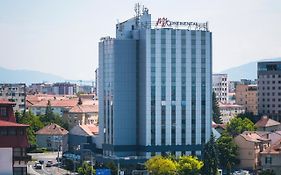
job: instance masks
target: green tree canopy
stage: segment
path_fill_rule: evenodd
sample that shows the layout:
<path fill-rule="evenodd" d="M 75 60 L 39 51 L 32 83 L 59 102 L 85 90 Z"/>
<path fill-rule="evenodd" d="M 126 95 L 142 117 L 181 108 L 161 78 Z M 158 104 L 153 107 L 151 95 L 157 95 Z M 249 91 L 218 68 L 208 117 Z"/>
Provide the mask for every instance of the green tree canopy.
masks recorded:
<path fill-rule="evenodd" d="M 178 160 L 177 167 L 177 171 L 179 175 L 197 175 L 199 174 L 201 169 L 203 166 L 203 162 L 199 160 L 198 159 L 197 157 L 189 156 L 181 156 Z"/>
<path fill-rule="evenodd" d="M 225 169 L 227 170 L 227 174 L 230 174 L 232 167 L 239 163 L 239 159 L 237 159 L 238 151 L 238 146 L 234 143 L 233 138 L 225 133 L 223 133 L 221 137 L 217 140 L 217 145 L 219 161 L 221 168 Z"/>
<path fill-rule="evenodd" d="M 236 118 L 234 118 L 230 121 L 231 122 L 227 124 L 226 131 L 230 136 L 234 137 L 244 132 L 245 131 L 255 131 L 256 129 L 253 122 L 247 118 L 241 119 L 243 118 L 234 117 Z"/>
<path fill-rule="evenodd" d="M 151 174 L 156 175 L 171 175 L 176 174 L 177 167 L 175 162 L 167 158 L 165 158 L 161 156 L 154 156 L 145 163 L 145 166 L 146 168 Z"/>
<path fill-rule="evenodd" d="M 82 166 L 78 168 L 78 173 L 81 175 L 91 175 L 91 172 L 93 175 L 97 174 L 96 173 L 94 169 L 89 163 L 85 162 L 83 162 Z"/>
<path fill-rule="evenodd" d="M 218 171 L 218 153 L 217 146 L 215 140 L 215 138 L 212 133 L 210 140 L 204 145 L 203 154 L 203 159 L 204 165 L 201 172 L 205 175 L 217 175 Z"/>
<path fill-rule="evenodd" d="M 18 115 L 18 122 L 22 124 L 26 124 L 30 125 L 27 129 L 27 133 L 29 144 L 34 145 L 36 145 L 36 139 L 35 132 L 39 130 L 44 127 L 44 125 L 41 121 L 39 116 L 33 115 L 34 114 L 30 111 L 20 114 L 16 114 Z"/>
<path fill-rule="evenodd" d="M 69 127 L 68 123 L 63 120 L 62 116 L 60 116 L 60 115 L 53 112 L 53 108 L 52 108 L 50 100 L 49 100 L 47 104 L 45 115 L 40 116 L 40 120 L 43 122 L 44 126 L 49 125 L 47 124 L 53 123 L 57 124 L 62 127 L 66 129 L 67 131 L 69 128 Z"/>
<path fill-rule="evenodd" d="M 220 119 L 221 114 L 220 112 L 218 100 L 217 100 L 215 92 L 213 92 L 212 95 L 212 106 L 213 110 L 212 108 L 213 121 L 218 124 L 221 124 L 222 122 L 221 117 Z"/>

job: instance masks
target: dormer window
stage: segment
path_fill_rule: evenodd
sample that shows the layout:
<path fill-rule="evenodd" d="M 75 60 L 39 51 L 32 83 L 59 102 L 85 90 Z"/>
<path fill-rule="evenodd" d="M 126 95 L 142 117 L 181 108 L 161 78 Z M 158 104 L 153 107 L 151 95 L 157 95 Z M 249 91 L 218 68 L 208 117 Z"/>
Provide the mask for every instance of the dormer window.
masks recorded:
<path fill-rule="evenodd" d="M 0 107 L 0 117 L 7 117 L 7 111 L 6 107 Z"/>

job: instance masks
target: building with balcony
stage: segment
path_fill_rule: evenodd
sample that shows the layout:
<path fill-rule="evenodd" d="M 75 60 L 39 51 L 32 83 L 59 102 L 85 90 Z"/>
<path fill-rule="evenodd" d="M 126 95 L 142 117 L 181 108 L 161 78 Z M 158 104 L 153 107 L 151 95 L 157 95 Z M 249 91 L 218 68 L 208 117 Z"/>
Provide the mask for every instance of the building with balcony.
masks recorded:
<path fill-rule="evenodd" d="M 262 152 L 270 146 L 270 140 L 267 135 L 269 133 L 250 131 L 246 131 L 234 138 L 235 143 L 238 147 L 238 159 L 240 160 L 239 167 L 240 168 L 242 169 L 255 170 L 261 169 L 260 153 Z"/>
<path fill-rule="evenodd" d="M 212 80 L 213 92 L 215 92 L 217 100 L 221 103 L 227 103 L 228 101 L 228 97 L 229 89 L 228 91 L 229 86 L 228 85 L 228 81 L 227 74 L 213 74 L 212 76 Z"/>
<path fill-rule="evenodd" d="M 0 98 L 8 100 L 8 101 L 15 102 L 15 106 L 13 107 L 14 111 L 24 111 L 26 108 L 26 84 L 22 83 L 18 83 L 20 84 L 0 84 Z"/>
<path fill-rule="evenodd" d="M 237 116 L 239 114 L 245 113 L 245 108 L 243 106 L 235 104 L 225 104 L 219 103 L 219 107 L 221 115 L 222 122 L 225 124 L 230 122 L 230 120 Z"/>
<path fill-rule="evenodd" d="M 27 163 L 31 160 L 31 156 L 28 156 L 26 152 L 26 148 L 29 147 L 26 130 L 29 125 L 20 124 L 16 123 L 16 120 L 14 115 L 13 108 L 16 104 L 16 103 L 1 99 L 0 100 L 0 174 L 11 175 L 27 175 Z"/>

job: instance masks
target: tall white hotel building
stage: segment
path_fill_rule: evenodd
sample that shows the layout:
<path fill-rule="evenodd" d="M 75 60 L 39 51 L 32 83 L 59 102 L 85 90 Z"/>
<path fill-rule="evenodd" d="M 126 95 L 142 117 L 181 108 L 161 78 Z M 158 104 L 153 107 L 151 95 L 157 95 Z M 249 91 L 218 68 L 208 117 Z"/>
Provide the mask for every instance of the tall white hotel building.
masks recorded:
<path fill-rule="evenodd" d="M 99 43 L 99 88 L 98 92 L 99 102 L 99 139 L 96 145 L 98 149 L 102 150 L 103 156 L 109 158 L 123 157 L 148 158 L 154 155 L 171 153 L 176 155 L 191 154 L 200 156 L 203 145 L 209 140 L 211 134 L 212 88 L 212 34 L 208 29 L 207 23 L 175 22 L 160 17 L 157 21 L 151 21 L 151 16 L 145 8 L 134 17 L 116 25 L 116 38 L 104 37 Z"/>

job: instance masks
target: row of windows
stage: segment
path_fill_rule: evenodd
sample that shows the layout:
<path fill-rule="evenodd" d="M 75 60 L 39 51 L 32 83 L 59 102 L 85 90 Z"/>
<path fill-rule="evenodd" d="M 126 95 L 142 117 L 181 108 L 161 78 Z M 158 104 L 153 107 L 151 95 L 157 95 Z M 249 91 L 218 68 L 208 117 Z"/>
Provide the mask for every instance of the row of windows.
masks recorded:
<path fill-rule="evenodd" d="M 280 104 L 276 105 L 275 104 L 269 105 L 271 104 L 264 105 L 263 103 L 262 107 L 269 107 L 267 108 L 273 107 L 273 108 L 278 106 L 280 109 L 281 105 Z"/>
<path fill-rule="evenodd" d="M 281 75 L 274 74 L 272 75 L 258 75 L 258 78 L 278 78 L 276 77 L 281 78 Z"/>
<path fill-rule="evenodd" d="M 281 98 L 276 99 L 274 98 L 270 99 L 269 97 L 268 99 L 262 98 L 261 101 L 266 102 L 264 101 L 270 102 L 271 101 L 275 102 L 276 101 L 281 102 Z M 260 99 L 257 100 L 260 101 Z"/>
<path fill-rule="evenodd" d="M 268 84 L 266 85 L 273 84 L 278 84 L 276 83 L 281 84 L 281 81 L 258 81 L 258 84 Z"/>
<path fill-rule="evenodd" d="M 269 87 L 261 87 L 263 88 L 259 87 L 258 88 L 258 89 L 267 90 L 265 89 L 269 90 L 271 89 L 274 90 L 278 87 L 272 86 L 273 87 L 267 86 Z M 279 85 L 278 90 L 281 90 L 281 86 L 280 87 Z"/>
<path fill-rule="evenodd" d="M 279 111 L 275 110 L 277 111 L 273 110 L 271 111 L 269 110 L 259 110 L 262 111 L 263 114 L 281 114 L 281 110 L 277 110 Z"/>
<path fill-rule="evenodd" d="M 0 128 L 0 135 L 3 136 L 13 136 L 20 135 L 24 135 L 25 131 L 25 130 L 21 128 L 16 128 L 18 129 L 14 128 Z"/>
<path fill-rule="evenodd" d="M 258 93 L 258 95 L 263 96 L 272 96 L 270 95 L 275 96 L 276 95 L 281 96 L 281 92 L 276 93 L 274 92 L 271 93 L 269 92 L 265 93 Z"/>

